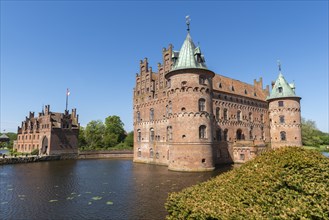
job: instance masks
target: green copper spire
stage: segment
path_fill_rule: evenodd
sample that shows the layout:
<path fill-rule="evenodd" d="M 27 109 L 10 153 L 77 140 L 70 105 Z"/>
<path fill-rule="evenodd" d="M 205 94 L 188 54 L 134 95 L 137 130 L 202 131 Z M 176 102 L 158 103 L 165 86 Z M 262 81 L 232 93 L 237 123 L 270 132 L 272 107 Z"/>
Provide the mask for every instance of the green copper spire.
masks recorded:
<path fill-rule="evenodd" d="M 186 18 L 186 22 L 188 27 L 187 30 L 188 32 L 185 40 L 182 46 L 180 51 L 173 51 L 172 56 L 172 57 L 174 64 L 172 68 L 172 70 L 195 68 L 207 69 L 205 62 L 204 56 L 202 55 L 200 47 L 196 47 L 190 35 L 190 19 L 188 15 Z"/>
<path fill-rule="evenodd" d="M 281 72 L 281 65 L 279 62 L 279 75 L 274 85 L 270 94 L 267 98 L 267 100 L 275 99 L 279 98 L 292 97 L 297 97 L 295 93 L 295 87 L 294 83 L 290 83 L 290 84 L 286 81 L 282 73 Z"/>

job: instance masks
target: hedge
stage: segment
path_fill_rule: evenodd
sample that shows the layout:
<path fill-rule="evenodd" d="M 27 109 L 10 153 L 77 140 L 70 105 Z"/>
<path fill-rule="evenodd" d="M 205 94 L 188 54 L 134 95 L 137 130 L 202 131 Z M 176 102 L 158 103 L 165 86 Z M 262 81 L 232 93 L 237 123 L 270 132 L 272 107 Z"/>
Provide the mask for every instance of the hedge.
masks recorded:
<path fill-rule="evenodd" d="M 295 147 L 287 147 L 266 152 L 256 158 L 233 170 L 218 176 L 206 182 L 187 188 L 180 192 L 170 194 L 165 205 L 168 212 L 167 219 L 281 219 L 329 219 L 329 159 L 325 157 L 319 152 Z"/>

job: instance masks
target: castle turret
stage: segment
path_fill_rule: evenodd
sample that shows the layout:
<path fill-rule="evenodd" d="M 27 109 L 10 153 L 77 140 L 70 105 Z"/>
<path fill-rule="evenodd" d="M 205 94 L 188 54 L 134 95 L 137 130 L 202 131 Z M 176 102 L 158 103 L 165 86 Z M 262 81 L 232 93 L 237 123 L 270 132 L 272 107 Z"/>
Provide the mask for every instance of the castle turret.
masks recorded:
<path fill-rule="evenodd" d="M 167 92 L 168 96 L 167 111 L 167 118 L 168 122 L 167 133 L 167 140 L 169 147 L 169 160 L 168 169 L 180 171 L 202 171 L 214 169 L 214 164 L 212 152 L 212 146 L 213 142 L 212 131 L 213 116 L 212 107 L 212 79 L 215 75 L 212 71 L 208 70 L 205 64 L 205 60 L 200 48 L 195 46 L 190 35 L 188 27 L 188 33 L 180 51 L 173 51 L 172 56 L 173 66 L 170 72 L 165 75 L 167 82 Z"/>
<path fill-rule="evenodd" d="M 276 148 L 284 146 L 302 146 L 301 127 L 301 120 L 300 101 L 301 97 L 296 96 L 295 91 L 295 86 L 293 83 L 289 84 L 285 79 L 281 71 L 281 66 L 279 66 L 279 75 L 273 86 L 270 94 L 267 98 L 269 105 L 270 132 L 271 138 L 271 144 L 272 148 Z"/>

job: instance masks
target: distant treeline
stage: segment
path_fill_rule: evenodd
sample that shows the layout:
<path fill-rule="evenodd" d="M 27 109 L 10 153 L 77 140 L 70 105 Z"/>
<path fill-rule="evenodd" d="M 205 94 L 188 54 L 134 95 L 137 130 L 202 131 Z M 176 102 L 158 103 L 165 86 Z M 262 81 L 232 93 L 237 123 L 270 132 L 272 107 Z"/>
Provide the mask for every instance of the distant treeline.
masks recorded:
<path fill-rule="evenodd" d="M 308 146 L 319 147 L 322 145 L 329 145 L 329 134 L 321 131 L 317 129 L 315 121 L 309 120 L 302 118 L 302 142 L 304 146 Z"/>
<path fill-rule="evenodd" d="M 104 123 L 100 120 L 93 120 L 89 122 L 85 128 L 81 126 L 79 136 L 79 148 L 82 150 L 94 150 L 117 149 L 131 149 L 133 146 L 133 132 L 126 133 L 123 127 L 124 125 L 119 116 L 109 116 L 106 118 Z"/>

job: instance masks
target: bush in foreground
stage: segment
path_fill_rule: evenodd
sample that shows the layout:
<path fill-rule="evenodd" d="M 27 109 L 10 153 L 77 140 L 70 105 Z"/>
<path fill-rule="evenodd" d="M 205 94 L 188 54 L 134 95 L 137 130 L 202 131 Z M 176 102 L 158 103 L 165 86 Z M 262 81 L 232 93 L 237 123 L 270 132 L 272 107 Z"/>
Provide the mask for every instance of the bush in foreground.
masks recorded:
<path fill-rule="evenodd" d="M 267 152 L 250 161 L 238 168 L 221 175 L 207 182 L 190 187 L 178 193 L 173 193 L 169 195 L 166 205 L 168 213 L 167 219 L 329 219 L 329 159 L 324 157 L 321 153 L 315 151 L 294 147 L 287 147 L 272 151 Z"/>

